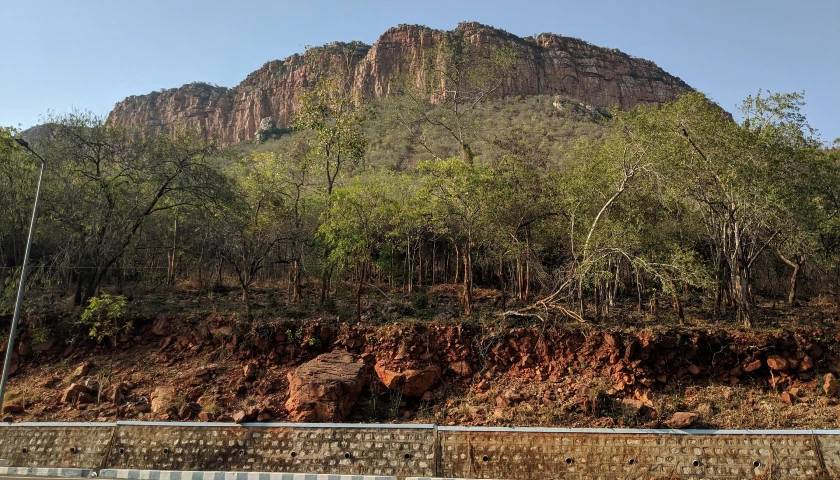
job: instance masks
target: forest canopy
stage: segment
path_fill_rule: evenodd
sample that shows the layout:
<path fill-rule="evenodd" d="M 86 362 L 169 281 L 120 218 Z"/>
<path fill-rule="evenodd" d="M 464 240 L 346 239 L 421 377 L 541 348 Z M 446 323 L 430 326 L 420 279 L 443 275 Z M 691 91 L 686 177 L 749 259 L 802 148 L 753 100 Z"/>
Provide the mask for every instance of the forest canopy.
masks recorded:
<path fill-rule="evenodd" d="M 89 114 L 71 114 L 50 119 L 29 141 L 47 161 L 43 201 L 35 237 L 31 288 L 65 292 L 80 307 L 102 292 L 122 291 L 134 285 L 169 286 L 188 280 L 208 290 L 227 284 L 238 289 L 246 309 L 255 286 L 272 290 L 288 304 L 329 305 L 336 290 L 351 291 L 356 317 L 371 316 L 371 292 L 411 296 L 439 285 L 456 286 L 461 315 L 475 314 L 477 288 L 499 291 L 494 307 L 501 315 L 547 319 L 559 316 L 586 322 L 606 316 L 618 305 L 682 319 L 689 305 L 713 317 L 752 326 L 762 298 L 792 304 L 822 295 L 838 295 L 840 249 L 840 151 L 821 144 L 802 113 L 802 94 L 760 92 L 744 100 L 738 121 L 700 93 L 690 93 L 669 104 L 640 106 L 631 111 L 600 112 L 545 96 L 478 100 L 466 119 L 446 114 L 447 103 L 420 105 L 409 95 L 372 104 L 349 101 L 339 84 L 324 83 L 306 94 L 292 131 L 275 139 L 221 150 L 194 132 L 146 135 L 120 130 Z M 21 133 L 5 128 L 0 133 L 0 307 L 10 309 L 20 267 L 38 163 L 11 139 Z"/>

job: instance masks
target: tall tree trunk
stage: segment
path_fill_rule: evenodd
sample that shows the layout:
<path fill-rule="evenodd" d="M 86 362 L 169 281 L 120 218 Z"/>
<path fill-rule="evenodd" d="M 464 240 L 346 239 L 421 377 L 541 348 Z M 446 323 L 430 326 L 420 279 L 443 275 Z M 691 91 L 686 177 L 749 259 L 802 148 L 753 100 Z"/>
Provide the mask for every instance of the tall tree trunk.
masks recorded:
<path fill-rule="evenodd" d="M 301 301 L 301 277 L 300 260 L 297 258 L 295 258 L 292 263 L 291 288 L 291 301 L 296 304 L 299 304 Z"/>
<path fill-rule="evenodd" d="M 459 281 L 460 275 L 459 277 L 460 268 L 458 258 L 462 257 L 461 256 L 459 250 L 459 248 L 456 243 L 455 248 L 455 256 L 456 262 L 455 260 L 454 277 L 454 282 L 456 285 Z"/>
<path fill-rule="evenodd" d="M 787 265 L 792 268 L 788 283 L 787 304 L 791 306 L 795 304 L 800 273 L 805 261 L 805 255 L 797 255 L 794 260 L 789 259 L 778 250 L 777 252 L 778 257 Z"/>
<path fill-rule="evenodd" d="M 175 218 L 173 228 L 173 239 L 172 246 L 171 250 L 167 256 L 167 285 L 172 286 L 175 280 L 176 254 L 177 250 L 177 243 L 178 225 L 177 218 Z"/>
<path fill-rule="evenodd" d="M 357 321 L 361 321 L 362 309 L 362 297 L 364 288 L 365 272 L 366 268 L 364 264 L 359 266 L 357 278 L 356 299 L 356 313 Z"/>
<path fill-rule="evenodd" d="M 474 161 L 474 154 L 469 144 L 465 143 L 466 142 L 461 142 L 461 156 L 463 161 L 468 165 L 472 165 Z"/>
<path fill-rule="evenodd" d="M 465 315 L 470 315 L 472 312 L 473 297 L 472 292 L 472 265 L 471 250 L 468 239 L 467 245 L 464 247 L 463 254 L 463 265 L 464 269 L 463 276 L 463 297 L 464 311 Z"/>

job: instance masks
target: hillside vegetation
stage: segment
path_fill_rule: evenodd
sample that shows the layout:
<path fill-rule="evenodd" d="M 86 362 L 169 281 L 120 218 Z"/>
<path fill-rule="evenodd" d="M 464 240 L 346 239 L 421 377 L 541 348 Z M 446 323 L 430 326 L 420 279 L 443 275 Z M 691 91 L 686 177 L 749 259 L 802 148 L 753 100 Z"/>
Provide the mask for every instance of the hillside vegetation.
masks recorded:
<path fill-rule="evenodd" d="M 460 377 L 453 388 L 468 388 L 501 407 L 516 400 L 493 400 L 494 390 L 473 372 L 501 381 L 520 368 L 535 380 L 578 372 L 589 388 L 613 374 L 620 385 L 579 393 L 577 383 L 565 384 L 560 402 L 585 403 L 574 415 L 612 415 L 610 422 L 654 423 L 676 406 L 661 406 L 657 417 L 630 421 L 598 407 L 599 396 L 634 396 L 636 404 L 652 408 L 646 392 L 672 378 L 702 375 L 735 385 L 746 372 L 797 398 L 804 382 L 817 392 L 819 375 L 836 366 L 837 299 L 840 283 L 840 151 L 822 146 L 801 112 L 801 94 L 761 92 L 744 100 L 738 121 L 699 93 L 688 93 L 670 103 L 606 111 L 555 96 L 493 97 L 510 57 L 502 52 L 477 61 L 457 62 L 441 75 L 450 92 L 430 103 L 409 89 L 376 103 L 353 98 L 345 74 L 327 78 L 305 93 L 290 129 L 267 129 L 258 141 L 221 149 L 194 131 L 138 135 L 83 113 L 56 117 L 30 137 L 31 147 L 47 160 L 42 208 L 39 214 L 17 365 L 33 375 L 20 380 L 30 386 L 47 372 L 95 354 L 98 362 L 119 351 L 111 371 L 133 376 L 146 389 L 170 367 L 195 361 L 256 361 L 273 373 L 258 385 L 230 378 L 234 396 L 218 392 L 216 415 L 242 407 L 237 395 L 284 398 L 283 379 L 287 366 L 337 346 L 383 362 L 399 362 L 407 350 L 450 367 L 430 371 Z M 0 316 L 10 318 L 37 171 L 35 159 L 11 139 L 17 132 L 5 128 L 0 143 Z M 631 332 L 624 347 L 606 333 L 603 342 L 590 342 L 594 330 L 664 329 L 662 348 L 680 352 L 683 327 L 728 331 L 721 338 L 692 332 L 698 366 L 674 356 L 674 373 L 658 362 L 648 334 Z M 442 389 L 422 401 L 435 403 L 435 410 L 408 412 L 408 418 L 446 417 L 456 406 Z M 132 355 L 144 355 L 161 348 L 148 373 L 130 368 Z M 564 412 L 526 414 L 527 422 L 568 420 Z M 474 422 L 493 417 L 484 405 L 473 419 L 461 409 L 456 417 Z M 785 368 L 765 354 L 766 347 L 784 352 Z M 113 408 L 106 414 L 137 416 L 146 411 Z M 576 360 L 572 343 L 597 358 Z M 210 394 L 199 382 L 190 396 Z M 759 425 L 755 418 L 731 422 L 740 425 Z M 773 338 L 737 340 L 766 332 Z M 175 416 L 189 418 L 197 412 L 188 408 Z M 398 398 L 390 418 L 402 415 Z M 39 410 L 59 415 L 52 403 Z M 42 389 L 61 381 L 47 377 Z M 825 394 L 836 394 L 827 377 Z M 556 333 L 561 324 L 574 333 Z"/>

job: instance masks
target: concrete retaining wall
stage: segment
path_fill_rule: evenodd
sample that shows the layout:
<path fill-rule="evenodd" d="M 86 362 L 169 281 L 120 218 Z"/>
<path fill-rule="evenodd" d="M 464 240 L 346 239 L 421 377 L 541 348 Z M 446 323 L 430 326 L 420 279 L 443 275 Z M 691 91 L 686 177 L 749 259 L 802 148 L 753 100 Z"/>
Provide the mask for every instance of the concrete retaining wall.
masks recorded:
<path fill-rule="evenodd" d="M 315 473 L 380 476 L 534 480 L 552 478 L 686 478 L 690 479 L 769 478 L 803 479 L 840 478 L 840 431 L 710 431 L 438 427 L 430 425 L 314 424 L 252 424 L 152 422 L 87 423 L 25 423 L 0 426 L 0 463 L 14 467 L 66 468 L 180 471 L 214 471 Z"/>

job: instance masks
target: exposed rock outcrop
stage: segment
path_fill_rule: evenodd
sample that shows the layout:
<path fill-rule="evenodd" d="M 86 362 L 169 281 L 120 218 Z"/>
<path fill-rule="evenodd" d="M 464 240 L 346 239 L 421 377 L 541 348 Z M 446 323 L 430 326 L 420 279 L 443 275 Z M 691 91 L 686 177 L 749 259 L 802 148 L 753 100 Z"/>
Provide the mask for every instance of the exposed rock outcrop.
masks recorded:
<path fill-rule="evenodd" d="M 379 379 L 388 389 L 399 392 L 408 397 L 420 397 L 434 386 L 440 378 L 441 374 L 440 368 L 435 365 L 428 365 L 421 368 L 400 370 L 399 368 L 390 368 L 382 363 L 375 364 L 375 371 Z"/>
<path fill-rule="evenodd" d="M 513 51 L 518 59 L 516 72 L 496 95 L 523 95 L 550 94 L 591 106 L 630 108 L 641 103 L 658 103 L 670 100 L 691 89 L 683 81 L 669 74 L 650 61 L 632 57 L 617 50 L 598 47 L 578 39 L 545 33 L 532 37 L 521 38 L 498 29 L 472 22 L 466 22 L 449 32 L 413 25 L 401 25 L 388 30 L 371 47 L 359 42 L 330 44 L 279 60 L 270 61 L 252 73 L 236 87 L 229 88 L 199 83 L 127 98 L 115 106 L 107 119 L 112 125 L 155 131 L 169 131 L 184 127 L 195 129 L 225 145 L 254 139 L 264 119 L 270 118 L 279 126 L 288 126 L 295 111 L 302 92 L 316 83 L 325 72 L 335 71 L 337 65 L 347 65 L 354 96 L 358 98 L 382 98 L 394 92 L 397 84 L 406 80 L 416 86 L 426 85 L 430 65 L 438 65 L 446 60 L 446 43 L 454 37 L 459 37 L 480 48 L 504 47 Z M 443 85 L 427 93 L 432 100 L 439 96 Z"/>
<path fill-rule="evenodd" d="M 285 405 L 291 419 L 297 421 L 341 421 L 348 415 L 364 385 L 364 362 L 358 357 L 343 350 L 336 350 L 321 355 L 310 361 L 303 364 L 288 374 L 289 390 L 289 397 Z"/>

